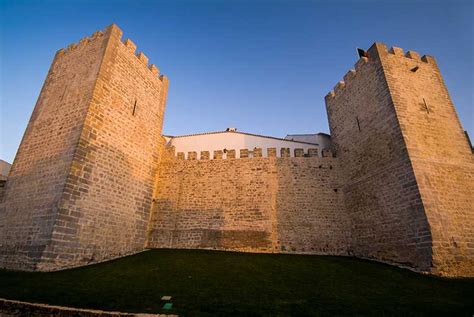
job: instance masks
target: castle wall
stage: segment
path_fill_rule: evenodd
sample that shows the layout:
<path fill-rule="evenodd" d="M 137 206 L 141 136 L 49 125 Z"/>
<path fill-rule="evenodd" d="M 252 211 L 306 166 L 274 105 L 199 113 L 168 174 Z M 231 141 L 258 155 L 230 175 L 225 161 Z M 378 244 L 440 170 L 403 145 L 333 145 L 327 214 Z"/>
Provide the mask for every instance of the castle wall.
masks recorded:
<path fill-rule="evenodd" d="M 400 125 L 419 188 L 431 231 L 433 247 L 433 272 L 447 275 L 474 276 L 474 157 L 436 63 L 432 57 L 426 56 L 422 61 L 417 53 L 409 51 L 406 56 L 401 48 L 393 48 L 391 54 L 385 49 L 380 53 L 385 75 L 391 92 Z"/>
<path fill-rule="evenodd" d="M 158 69 L 153 65 L 148 66 L 148 60 L 144 54 L 135 55 L 135 45 L 129 40 L 122 43 L 120 30 L 114 24 L 103 33 L 97 33 L 101 40 L 97 43 L 87 39 L 58 52 L 57 56 L 44 87 L 18 156 L 13 165 L 12 174 L 13 181 L 8 180 L 3 212 L 7 214 L 1 241 L 5 241 L 16 232 L 12 245 L 16 248 L 15 242 L 41 244 L 36 254 L 28 254 L 26 258 L 19 258 L 17 251 L 11 253 L 13 259 L 9 262 L 2 259 L 2 266 L 17 269 L 53 270 L 87 264 L 143 250 L 145 242 L 160 148 L 165 144 L 161 137 L 162 124 L 167 87 L 167 79 L 163 77 L 158 78 Z M 74 87 L 77 99 L 66 104 L 50 97 L 47 92 L 64 93 L 63 86 L 55 87 L 56 75 L 62 86 L 76 82 L 83 86 Z M 16 171 L 27 166 L 35 176 L 24 174 L 16 180 Z M 9 248 L 2 244 L 0 252 L 9 252 Z M 61 145 L 58 150 L 55 145 L 55 139 Z M 26 265 L 30 260 L 35 262 L 34 266 Z M 25 152 L 31 149 L 39 149 L 38 152 Z M 26 165 L 31 158 L 35 164 Z M 71 72 L 71 81 L 67 77 Z M 10 185 L 14 190 L 8 191 Z"/>
<path fill-rule="evenodd" d="M 444 275 L 457 276 L 474 276 L 474 227 L 473 218 L 474 168 L 472 152 L 434 59 L 429 56 L 420 57 L 418 53 L 410 51 L 405 55 L 401 49 L 394 47 L 389 50 L 382 44 L 376 42 L 356 64 L 356 70 L 349 71 L 344 78 L 326 98 L 326 102 L 332 137 L 344 171 L 344 189 L 346 208 L 351 216 L 354 253 L 359 256 L 373 258 L 391 263 L 407 265 L 418 270 Z"/>
<path fill-rule="evenodd" d="M 160 149 L 164 142 L 161 137 L 162 125 L 167 87 L 167 81 L 165 77 L 158 78 L 158 69 L 153 66 L 148 67 L 148 60 L 142 52 L 135 56 L 136 46 L 129 40 L 122 44 L 120 29 L 113 25 L 108 30 L 109 40 L 97 81 L 93 97 L 62 197 L 52 242 L 44 253 L 41 269 L 45 270 L 54 269 L 59 265 L 63 267 L 95 262 L 143 250 L 145 244 L 146 232 L 150 214 L 151 202 Z"/>
<path fill-rule="evenodd" d="M 7 180 L 0 180 L 0 267 L 23 270 L 54 270 L 94 263 L 151 248 L 196 248 L 256 252 L 300 253 L 345 255 L 351 254 L 437 274 L 456 276 L 474 276 L 474 220 L 473 216 L 474 170 L 473 155 L 434 59 L 396 48 L 389 50 L 377 42 L 325 99 L 336 158 L 327 150 L 312 145 L 280 140 L 261 142 L 260 137 L 229 132 L 238 148 L 225 150 L 215 144 L 225 135 L 199 136 L 215 147 L 197 150 L 191 135 L 177 155 L 164 145 L 165 141 L 161 134 L 168 82 L 142 52 L 136 55 L 136 45 L 129 40 L 122 42 L 120 29 L 113 24 L 107 29 L 57 52 L 41 92 Z M 270 148 L 246 147 L 265 143 Z"/>
<path fill-rule="evenodd" d="M 421 271 L 430 271 L 432 257 L 431 250 L 432 238 L 420 194 L 390 93 L 378 55 L 377 43 L 369 51 L 369 58 L 363 57 L 356 64 L 355 69 L 348 72 L 344 78 L 326 98 L 326 104 L 331 134 L 337 156 L 343 171 L 343 190 L 347 212 L 351 219 L 352 233 L 352 245 L 355 256 L 371 258 L 390 263 L 406 265 Z"/>
<path fill-rule="evenodd" d="M 148 248 L 199 248 L 256 252 L 285 252 L 323 254 L 347 254 L 349 247 L 349 225 L 342 198 L 340 179 L 341 170 L 337 160 L 331 157 L 299 157 L 275 158 L 257 157 L 253 158 L 202 160 L 185 160 L 173 159 L 165 161 L 160 166 L 149 237 Z"/>
<path fill-rule="evenodd" d="M 27 127 L 9 175 L 0 205 L 0 267 L 8 267 L 18 269 L 33 269 L 51 238 L 54 223 L 56 219 L 58 206 L 73 157 L 82 129 L 88 106 L 92 98 L 94 86 L 106 45 L 105 37 L 100 33 L 96 33 L 84 44 L 70 47 L 70 53 L 62 55 L 62 50 L 56 54 Z"/>
<path fill-rule="evenodd" d="M 234 149 L 236 152 L 236 157 L 239 158 L 241 149 L 247 149 L 252 152 L 254 148 L 259 148 L 264 149 L 261 156 L 268 157 L 267 148 L 276 148 L 276 156 L 281 156 L 281 148 L 288 148 L 290 156 L 295 156 L 295 149 L 303 149 L 306 153 L 308 149 L 315 149 L 319 154 L 321 147 L 316 143 L 293 142 L 295 141 L 245 133 L 229 131 L 222 131 L 220 132 L 215 132 L 192 135 L 174 137 L 170 139 L 170 145 L 176 148 L 176 152 L 182 152 L 187 159 L 189 152 L 196 152 L 200 159 L 200 151 L 208 151 L 212 153 L 215 151 L 223 151 L 223 156 L 226 157 L 225 149 Z M 212 154 L 210 159 L 213 159 Z"/>

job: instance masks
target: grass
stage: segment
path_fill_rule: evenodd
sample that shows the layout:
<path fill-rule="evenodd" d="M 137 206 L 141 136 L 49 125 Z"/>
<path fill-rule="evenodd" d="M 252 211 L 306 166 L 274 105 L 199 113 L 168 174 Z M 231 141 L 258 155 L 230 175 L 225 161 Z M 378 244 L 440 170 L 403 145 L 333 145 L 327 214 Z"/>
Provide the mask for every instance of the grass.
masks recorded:
<path fill-rule="evenodd" d="M 422 275 L 406 270 L 378 263 L 350 258 L 321 256 L 256 254 L 191 250 L 151 250 L 140 254 L 96 265 L 52 273 L 30 273 L 0 270 L 0 297 L 11 299 L 76 307 L 135 312 L 176 313 L 185 316 L 321 316 L 331 315 L 388 316 L 472 316 L 474 312 L 474 279 L 445 279 Z M 167 311 L 162 309 L 164 303 L 160 300 L 163 295 L 172 295 L 173 310 Z"/>

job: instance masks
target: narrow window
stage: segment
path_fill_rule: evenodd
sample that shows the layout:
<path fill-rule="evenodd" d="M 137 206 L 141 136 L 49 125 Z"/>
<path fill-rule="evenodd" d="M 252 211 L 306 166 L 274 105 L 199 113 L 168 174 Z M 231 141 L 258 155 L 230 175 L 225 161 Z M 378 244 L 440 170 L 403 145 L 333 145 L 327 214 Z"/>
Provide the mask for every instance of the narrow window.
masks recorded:
<path fill-rule="evenodd" d="M 423 97 L 423 103 L 424 109 L 427 113 L 428 115 L 430 112 L 430 110 L 427 104 L 425 99 Z"/>
<path fill-rule="evenodd" d="M 135 116 L 137 104 L 137 100 L 135 100 L 133 108 L 132 115 Z"/>

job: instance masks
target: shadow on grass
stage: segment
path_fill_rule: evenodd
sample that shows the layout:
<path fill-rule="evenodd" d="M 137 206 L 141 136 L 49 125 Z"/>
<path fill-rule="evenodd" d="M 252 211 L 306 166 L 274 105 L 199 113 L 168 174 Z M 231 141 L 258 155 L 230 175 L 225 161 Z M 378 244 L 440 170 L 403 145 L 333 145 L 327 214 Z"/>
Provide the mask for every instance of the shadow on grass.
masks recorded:
<path fill-rule="evenodd" d="M 185 316 L 221 315 L 226 316 L 308 316 L 331 315 L 390 316 L 431 316 L 435 315 L 456 316 L 471 316 L 474 312 L 474 279 L 446 279 L 426 276 L 387 265 L 352 258 L 321 256 L 257 254 L 195 250 L 163 250 L 150 251 L 108 262 L 91 266 L 50 273 L 29 273 L 0 270 L 0 297 L 25 301 L 75 307 L 134 312 L 175 313 Z M 168 311 L 161 309 L 164 303 L 160 300 L 163 295 L 172 295 L 173 309 Z"/>

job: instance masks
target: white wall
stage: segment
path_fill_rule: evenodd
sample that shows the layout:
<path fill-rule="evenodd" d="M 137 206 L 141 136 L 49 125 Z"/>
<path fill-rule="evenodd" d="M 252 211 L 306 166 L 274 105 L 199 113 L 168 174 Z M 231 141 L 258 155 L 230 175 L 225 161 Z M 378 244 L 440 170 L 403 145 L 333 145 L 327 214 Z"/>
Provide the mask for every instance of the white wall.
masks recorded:
<path fill-rule="evenodd" d="M 200 159 L 200 151 L 209 151 L 211 160 L 213 157 L 213 152 L 217 150 L 232 150 L 232 149 L 236 150 L 236 158 L 240 158 L 240 149 L 247 149 L 252 152 L 254 148 L 262 148 L 262 156 L 267 157 L 267 148 L 276 148 L 277 156 L 281 157 L 280 150 L 282 148 L 290 148 L 290 156 L 294 158 L 294 149 L 301 148 L 307 153 L 307 150 L 311 148 L 318 148 L 318 155 L 321 155 L 319 146 L 313 144 L 294 142 L 294 141 L 270 138 L 245 134 L 237 132 L 221 132 L 219 133 L 205 134 L 190 136 L 176 137 L 170 139 L 170 145 L 175 146 L 175 153 L 184 152 L 187 159 L 188 155 L 188 152 L 196 151 L 198 159 Z"/>
<path fill-rule="evenodd" d="M 3 160 L 0 160 L 0 180 L 2 179 L 6 179 L 8 175 L 11 168 L 11 164 Z"/>
<path fill-rule="evenodd" d="M 315 134 L 290 134 L 285 137 L 285 139 L 303 142 L 314 143 L 319 144 L 320 148 L 323 149 L 328 149 L 330 148 L 332 144 L 330 135 L 323 133 L 319 133 Z"/>

